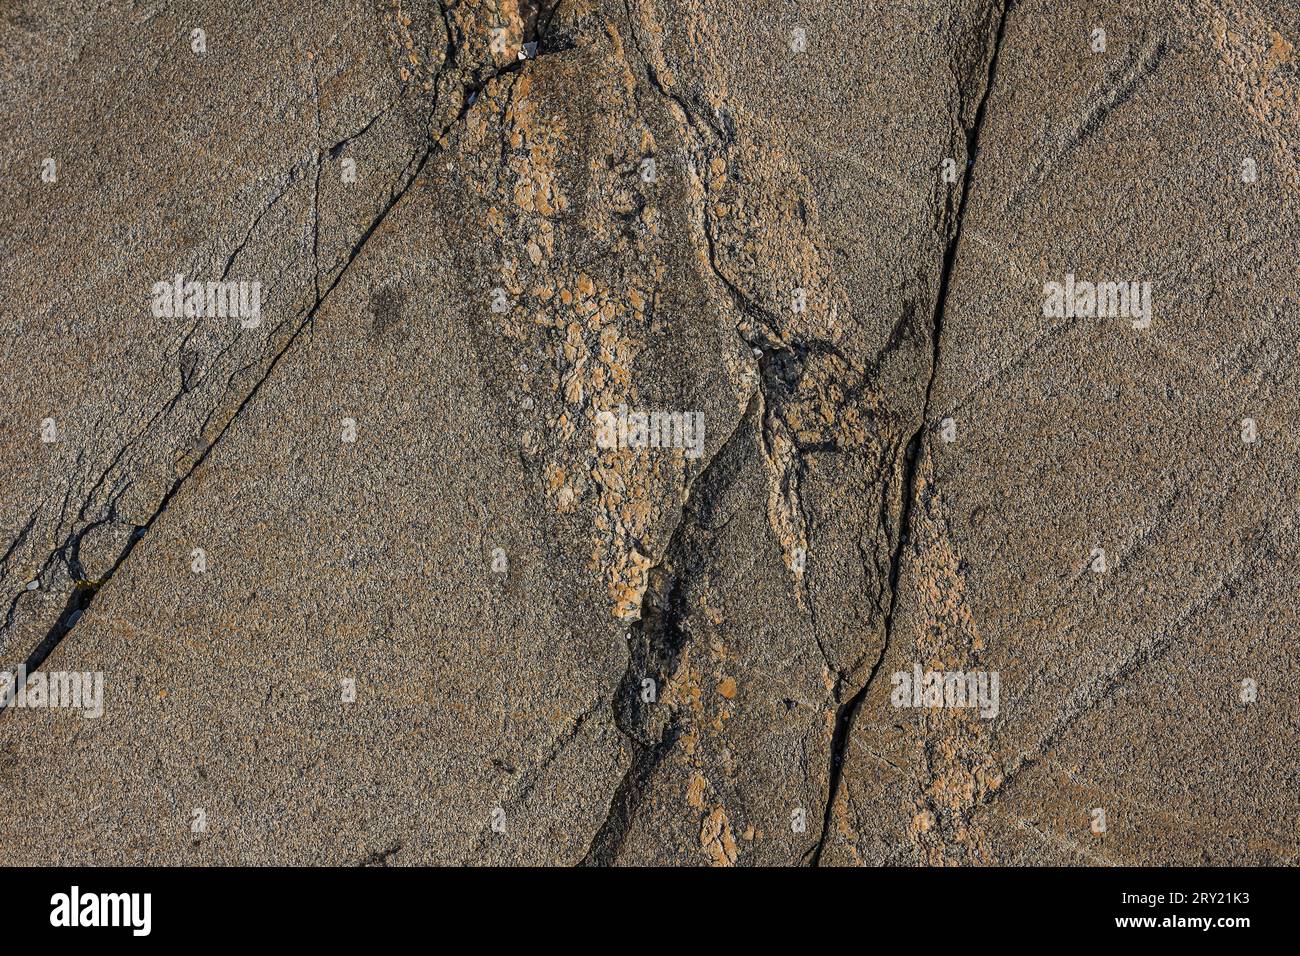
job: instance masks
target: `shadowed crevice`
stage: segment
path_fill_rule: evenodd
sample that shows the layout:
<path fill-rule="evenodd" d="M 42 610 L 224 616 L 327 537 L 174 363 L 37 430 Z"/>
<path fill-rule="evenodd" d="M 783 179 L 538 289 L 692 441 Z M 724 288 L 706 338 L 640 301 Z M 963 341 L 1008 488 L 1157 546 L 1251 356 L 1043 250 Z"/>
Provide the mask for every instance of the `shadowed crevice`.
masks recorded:
<path fill-rule="evenodd" d="M 999 11 L 983 87 L 971 125 L 964 131 L 967 159 L 960 185 L 960 196 L 953 228 L 946 241 L 930 331 L 932 351 L 921 416 L 917 428 L 905 445 L 901 497 L 901 515 L 889 569 L 889 596 L 880 651 L 861 688 L 837 711 L 831 744 L 829 784 L 820 837 L 808 860 L 812 866 L 819 865 L 831 824 L 833 810 L 841 785 L 846 751 L 854 720 L 886 658 L 893 634 L 904 548 L 910 540 L 916 501 L 916 476 L 925 447 L 925 438 L 934 383 L 940 366 L 943 325 L 949 290 L 961 240 L 962 230 L 978 157 L 979 143 L 989 97 L 994 85 L 997 64 L 1005 33 L 1006 19 L 1013 0 L 1005 0 Z"/>

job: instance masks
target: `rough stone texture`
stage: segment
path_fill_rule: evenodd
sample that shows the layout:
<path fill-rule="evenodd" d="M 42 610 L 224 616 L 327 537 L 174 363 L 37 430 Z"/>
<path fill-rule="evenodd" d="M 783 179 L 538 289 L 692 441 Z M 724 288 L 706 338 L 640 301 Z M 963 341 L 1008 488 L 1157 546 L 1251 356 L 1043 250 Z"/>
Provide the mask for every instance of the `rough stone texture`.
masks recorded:
<path fill-rule="evenodd" d="M 92 720 L 58 708 L 0 710 L 0 863 L 1204 864 L 1293 862 L 1300 851 L 1296 380 L 1300 230 L 1300 14 L 1289 0 L 770 2 L 627 0 L 233 3 L 16 3 L 0 23 L 2 205 L 0 359 L 0 670 L 103 671 L 104 715 Z M 261 319 L 154 316 L 151 288 L 173 277 L 261 282 Z M 702 412 L 702 451 L 599 447 L 598 413 L 619 408 Z M 999 710 L 894 707 L 892 675 L 914 669 L 998 673 Z M 1045 282 L 1151 281 L 1152 318 L 1046 316 Z"/>

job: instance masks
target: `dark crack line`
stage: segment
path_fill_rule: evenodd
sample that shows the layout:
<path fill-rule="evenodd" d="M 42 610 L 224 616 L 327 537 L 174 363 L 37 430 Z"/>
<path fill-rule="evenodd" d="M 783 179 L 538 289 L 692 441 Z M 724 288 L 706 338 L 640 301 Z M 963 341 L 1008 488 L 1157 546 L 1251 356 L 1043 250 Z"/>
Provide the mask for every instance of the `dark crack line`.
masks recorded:
<path fill-rule="evenodd" d="M 682 731 L 676 713 L 671 711 L 657 739 L 652 739 L 638 723 L 651 723 L 653 718 L 641 713 L 639 693 L 641 679 L 656 671 L 660 690 L 676 670 L 677 661 L 687 639 L 681 628 L 682 610 L 674 600 L 687 576 L 684 558 L 684 537 L 692 526 L 708 527 L 700 519 L 700 507 L 690 505 L 697 487 L 703 496 L 714 468 L 727 458 L 729 446 L 737 439 L 751 417 L 758 421 L 762 393 L 756 390 L 727 439 L 685 489 L 681 518 L 672 532 L 660 560 L 647 571 L 647 586 L 629 647 L 627 667 L 611 700 L 615 725 L 632 749 L 632 762 L 616 787 L 605 818 L 597 829 L 579 866 L 611 866 L 618 856 L 656 770 L 672 750 Z M 656 576 L 668 572 L 673 582 L 668 594 L 663 596 L 665 607 L 647 614 L 646 607 Z"/>
<path fill-rule="evenodd" d="M 395 843 L 390 846 L 382 850 L 375 851 L 354 865 L 358 867 L 383 866 L 387 866 L 389 859 L 402 850 L 403 846 L 401 843 Z"/>
<path fill-rule="evenodd" d="M 696 109 L 692 108 L 681 96 L 665 87 L 650 62 L 641 43 L 629 0 L 623 0 L 624 7 L 633 44 L 639 53 L 648 82 L 658 93 L 676 103 L 686 117 L 689 124 L 699 132 L 707 136 L 701 128 L 701 119 L 696 116 Z M 729 131 L 723 128 L 705 112 L 702 119 L 703 125 L 725 145 L 731 145 L 735 136 Z"/>
<path fill-rule="evenodd" d="M 337 158 L 345 145 L 363 136 L 382 118 L 388 115 L 398 105 L 395 101 L 373 116 L 359 129 L 327 149 L 317 148 L 314 175 L 312 237 L 314 272 L 313 283 L 315 308 L 322 302 L 319 250 L 319 192 L 322 169 L 327 158 Z M 92 503 L 102 483 L 130 449 L 165 415 L 169 413 L 186 393 L 207 380 L 207 369 L 194 381 L 187 381 L 184 375 L 176 392 L 118 452 L 87 495 L 80 510 L 80 518 L 84 521 L 86 508 Z M 295 163 L 288 171 L 283 185 L 253 218 L 247 230 L 228 256 L 220 276 L 222 282 L 228 278 L 236 260 L 251 240 L 263 220 L 301 180 L 303 163 Z M 312 78 L 318 144 L 322 128 L 318 81 L 313 67 Z M 181 338 L 177 351 L 179 357 L 202 321 L 197 319 Z M 444 15 L 444 25 L 448 32 L 448 50 L 444 58 L 444 66 L 451 61 L 455 51 L 451 32 Z M 227 382 L 228 387 L 236 378 L 261 361 L 259 357 L 235 372 Z M 216 405 L 208 412 L 199 431 L 200 435 L 220 409 Z M 216 357 L 216 362 L 224 357 L 238 340 L 237 336 L 222 348 Z M 429 120 L 437 113 L 437 94 L 436 89 Z M 467 110 L 463 110 L 443 133 L 462 118 Z M 66 539 L 57 551 L 69 544 Z M 282 322 L 274 331 L 284 327 Z"/>
<path fill-rule="evenodd" d="M 547 769 L 556 762 L 574 740 L 578 737 L 587 721 L 595 714 L 605 699 L 600 696 L 585 710 L 575 718 L 572 726 L 554 740 L 544 756 L 518 780 L 510 788 L 509 793 L 498 802 L 501 808 L 518 805 L 526 800 L 542 779 Z M 490 826 L 480 835 L 468 859 L 461 865 L 467 865 L 478 860 L 492 833 Z"/>
<path fill-rule="evenodd" d="M 9 559 L 22 546 L 34 525 L 41 510 L 41 505 L 38 505 L 5 552 L 0 558 L 0 580 L 7 576 Z"/>
<path fill-rule="evenodd" d="M 346 145 L 366 134 L 373 127 L 376 122 L 389 114 L 397 106 L 396 102 L 390 104 L 374 116 L 359 130 L 345 137 L 326 149 L 325 154 L 331 159 L 337 159 Z"/>
<path fill-rule="evenodd" d="M 372 237 L 418 179 L 433 153 L 444 145 L 447 134 L 464 119 L 478 98 L 478 93 L 489 83 L 503 75 L 517 71 L 532 63 L 534 58 L 508 64 L 486 79 L 469 85 L 465 89 L 463 102 L 455 117 L 412 156 L 398 185 L 390 191 L 388 200 L 354 244 L 341 268 L 323 292 L 317 292 L 313 304 L 217 433 L 183 473 L 175 479 L 144 523 L 136 525 L 127 542 L 104 575 L 91 586 L 74 589 L 58 618 L 25 660 L 28 674 L 36 671 L 79 621 L 100 591 L 109 582 L 189 479 L 205 461 L 233 424 L 240 418 L 300 336 L 311 327 L 321 308 L 352 266 Z M 436 118 L 439 94 L 437 82 L 428 119 Z M 77 545 L 90 528 L 86 528 L 74 538 Z M 238 248 L 228 261 L 227 270 L 238 253 Z M 68 541 L 55 554 L 66 553 Z M 20 592 L 14 600 L 14 605 L 27 592 Z M 297 176 L 295 167 L 290 186 Z"/>
<path fill-rule="evenodd" d="M 594 836 L 587 852 L 578 865 L 582 867 L 609 867 L 615 863 L 632 825 L 634 815 L 644 799 L 651 780 L 659 766 L 671 751 L 681 733 L 675 723 L 666 728 L 661 740 L 650 746 L 633 742 L 634 753 L 632 763 L 616 788 L 606 817 Z"/>
<path fill-rule="evenodd" d="M 946 243 L 933 315 L 931 333 L 932 355 L 920 422 L 905 448 L 900 522 L 889 569 L 889 600 L 880 651 L 862 686 L 837 712 L 831 745 L 830 776 L 821 834 L 810 856 L 811 866 L 819 866 L 831 825 L 834 806 L 841 786 L 845 754 L 853 722 L 883 665 L 892 639 L 904 550 L 911 536 L 916 503 L 915 483 L 924 447 L 932 393 L 939 366 L 944 317 L 978 156 L 979 142 L 989 98 L 995 82 L 996 68 L 1005 33 L 1006 19 L 1013 0 L 1006 0 L 1000 11 L 983 90 L 970 128 L 965 131 L 966 159 L 954 228 Z"/>
<path fill-rule="evenodd" d="M 781 397 L 794 392 L 799 376 L 789 378 L 790 369 L 801 366 L 810 354 L 832 355 L 862 375 L 853 393 L 867 386 L 873 370 L 856 368 L 833 344 L 817 340 L 785 342 L 776 317 L 750 298 L 722 268 L 713 227 L 707 208 L 700 208 L 700 231 L 704 238 L 707 265 L 742 318 L 735 330 L 745 344 L 758 354 L 760 388 L 756 398 L 763 404 L 758 419 L 760 443 L 771 459 L 773 450 L 770 436 L 778 424 L 787 431 L 796 462 L 784 480 L 799 484 L 805 471 L 804 454 L 817 451 L 839 451 L 836 447 L 807 447 L 800 443 L 781 415 Z M 631 768 L 616 792 L 606 824 L 598 834 L 584 863 L 593 865 L 612 862 L 631 821 L 641 787 L 662 758 L 662 746 L 649 748 L 634 741 L 637 751 Z M 663 86 L 642 46 L 629 1 L 623 0 L 631 37 L 650 87 L 681 110 L 690 131 L 704 143 L 696 147 L 707 156 L 709 140 L 715 138 L 724 151 L 735 143 L 734 131 L 723 128 L 705 113 L 702 121 L 684 98 Z M 839 699 L 845 675 L 834 667 L 817 630 L 815 610 L 809 594 L 809 609 L 815 645 L 830 670 L 836 674 L 835 695 Z M 905 308 L 877 362 L 882 362 L 888 351 L 895 347 L 911 317 Z M 806 535 L 812 532 L 811 522 L 801 501 L 799 507 Z M 621 833 L 606 832 L 615 816 L 623 816 Z M 826 814 L 828 820 L 838 777 L 832 783 Z M 821 838 L 809 852 L 820 856 L 825 826 Z M 837 733 L 843 738 L 843 729 L 837 726 Z M 846 716 L 842 707 L 839 718 Z"/>
<path fill-rule="evenodd" d="M 289 171 L 287 180 L 281 190 L 264 207 L 254 218 L 244 237 L 230 254 L 222 271 L 221 280 L 226 280 L 237 257 L 243 250 L 252 237 L 261 221 L 284 197 L 297 182 L 299 175 L 299 170 L 296 164 Z"/>
<path fill-rule="evenodd" d="M 112 578 L 140 541 L 166 509 L 173 497 L 204 461 L 232 424 L 239 418 L 284 356 L 312 321 L 329 295 L 342 279 L 369 239 L 416 179 L 433 150 L 436 142 L 426 147 L 412 174 L 408 163 L 408 178 L 399 188 L 391 193 L 389 201 L 354 246 L 344 266 L 324 293 L 317 295 L 312 307 L 282 347 L 273 357 L 265 372 L 253 386 L 227 421 L 185 472 L 174 480 L 156 507 L 143 524 L 137 526 L 107 572 L 91 587 L 75 588 L 58 618 L 26 659 L 26 672 L 33 673 L 74 627 L 104 585 Z M 101 522 L 97 522 L 72 535 L 54 554 L 66 554 L 69 546 L 78 546 L 82 537 Z"/>
<path fill-rule="evenodd" d="M 289 170 L 284 185 L 262 209 L 254 217 L 242 240 L 238 242 L 228 257 L 220 277 L 221 282 L 227 280 L 237 258 L 251 240 L 262 220 L 289 193 L 299 180 L 299 164 L 295 163 Z M 194 387 L 206 380 L 206 371 L 196 380 L 187 382 L 184 373 L 176 393 L 160 410 L 140 434 L 147 430 L 160 415 L 168 413 L 184 395 Z M 202 317 L 196 319 L 182 337 L 177 347 L 177 361 L 182 359 L 189 342 L 202 323 Z M 217 356 L 216 361 L 225 355 L 230 346 L 228 343 Z"/>

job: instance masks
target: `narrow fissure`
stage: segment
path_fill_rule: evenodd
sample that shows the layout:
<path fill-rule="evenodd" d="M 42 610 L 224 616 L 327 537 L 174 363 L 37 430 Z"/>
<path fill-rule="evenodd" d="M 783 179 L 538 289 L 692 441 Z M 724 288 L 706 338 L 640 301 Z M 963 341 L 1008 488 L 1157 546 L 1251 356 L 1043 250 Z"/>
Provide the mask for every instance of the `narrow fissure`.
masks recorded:
<path fill-rule="evenodd" d="M 838 710 L 832 735 L 828 789 L 821 834 L 809 858 L 812 866 L 820 865 L 837 796 L 841 785 L 845 753 L 854 719 L 886 658 L 893 632 L 904 546 L 909 542 L 916 502 L 915 479 L 923 450 L 932 393 L 940 362 L 943 324 L 949 289 L 958 251 L 978 154 L 979 142 L 989 97 L 994 85 L 998 58 L 1004 38 L 1006 21 L 1013 0 L 1006 0 L 999 13 L 983 90 L 970 128 L 965 131 L 966 159 L 954 226 L 945 246 L 931 328 L 931 360 L 919 425 L 905 445 L 899 528 L 889 567 L 889 597 L 880 652 L 861 688 Z"/>
<path fill-rule="evenodd" d="M 338 273 L 324 290 L 316 289 L 313 303 L 282 347 L 272 357 L 265 371 L 252 386 L 222 427 L 185 472 L 176 478 L 143 524 L 137 525 L 107 571 L 95 582 L 78 581 L 59 617 L 24 661 L 28 674 L 39 668 L 76 625 L 102 589 L 110 581 L 187 481 L 205 461 L 233 424 L 238 420 L 303 332 L 311 326 L 319 311 L 378 229 L 418 179 L 431 156 L 443 145 L 445 136 L 466 117 L 485 85 L 502 76 L 519 71 L 544 52 L 556 52 L 564 47 L 553 49 L 545 46 L 544 37 L 538 36 L 536 57 L 507 64 L 485 79 L 467 84 L 462 91 L 462 104 L 456 115 L 409 161 L 399 185 L 390 192 L 388 200 L 354 244 Z M 430 121 L 437 115 L 438 85 L 435 81 L 433 99 L 429 113 Z M 556 1 L 546 22 L 547 28 L 560 3 Z"/>

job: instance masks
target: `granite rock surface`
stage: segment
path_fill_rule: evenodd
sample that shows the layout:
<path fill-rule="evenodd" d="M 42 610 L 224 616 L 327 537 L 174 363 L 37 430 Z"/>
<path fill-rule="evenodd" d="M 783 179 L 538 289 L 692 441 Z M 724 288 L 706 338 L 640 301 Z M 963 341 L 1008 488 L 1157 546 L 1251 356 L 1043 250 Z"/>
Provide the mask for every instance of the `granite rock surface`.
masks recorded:
<path fill-rule="evenodd" d="M 0 670 L 29 681 L 0 717 L 0 864 L 1084 865 L 1293 863 L 1300 852 L 1299 436 L 1300 8 L 1288 0 L 760 0 L 365 0 L 83 3 L 19 0 L 0 15 L 0 212 Z"/>

